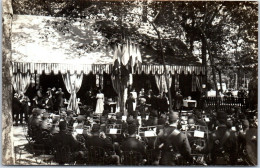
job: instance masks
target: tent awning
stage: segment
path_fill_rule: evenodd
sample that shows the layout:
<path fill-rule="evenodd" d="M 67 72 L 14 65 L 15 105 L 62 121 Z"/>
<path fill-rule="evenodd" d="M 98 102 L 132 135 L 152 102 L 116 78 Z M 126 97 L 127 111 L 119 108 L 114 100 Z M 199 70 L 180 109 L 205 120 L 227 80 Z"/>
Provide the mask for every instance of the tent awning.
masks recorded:
<path fill-rule="evenodd" d="M 60 73 L 63 74 L 67 72 L 80 74 L 81 73 L 87 74 L 91 73 L 96 74 L 101 74 L 104 72 L 111 75 L 113 64 L 73 64 L 51 63 L 36 63 L 16 62 L 12 62 L 12 72 L 15 73 L 19 72 L 24 73 L 28 73 L 26 72 L 32 73 L 43 74 L 41 73 L 49 74 L 53 73 L 56 74 Z M 201 66 L 182 66 L 170 65 L 166 65 L 167 73 L 169 73 L 173 75 L 176 74 L 182 74 L 180 73 L 188 74 L 205 75 L 205 67 Z M 143 71 L 144 74 L 163 74 L 164 70 L 163 65 L 155 65 L 149 64 L 151 65 L 142 65 L 140 70 L 135 73 L 140 75 Z"/>

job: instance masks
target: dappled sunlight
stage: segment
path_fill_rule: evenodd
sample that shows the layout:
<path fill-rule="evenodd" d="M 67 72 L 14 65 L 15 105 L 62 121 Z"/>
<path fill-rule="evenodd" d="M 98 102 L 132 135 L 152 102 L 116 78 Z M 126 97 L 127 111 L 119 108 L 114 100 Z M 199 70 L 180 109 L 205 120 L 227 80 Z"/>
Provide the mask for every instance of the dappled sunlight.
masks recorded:
<path fill-rule="evenodd" d="M 99 32 L 95 32 L 91 26 L 92 25 L 86 25 L 86 22 L 83 26 L 80 22 L 76 22 L 69 24 L 65 18 L 58 18 L 42 16 L 15 15 L 14 18 L 12 30 L 13 31 L 12 42 L 12 52 L 13 61 L 31 62 L 46 63 L 77 63 L 92 64 L 98 62 L 101 64 L 109 64 L 113 63 L 112 56 L 112 52 L 107 52 L 105 47 L 101 48 L 101 43 L 105 41 L 104 37 Z M 87 23 L 91 24 L 90 22 Z"/>

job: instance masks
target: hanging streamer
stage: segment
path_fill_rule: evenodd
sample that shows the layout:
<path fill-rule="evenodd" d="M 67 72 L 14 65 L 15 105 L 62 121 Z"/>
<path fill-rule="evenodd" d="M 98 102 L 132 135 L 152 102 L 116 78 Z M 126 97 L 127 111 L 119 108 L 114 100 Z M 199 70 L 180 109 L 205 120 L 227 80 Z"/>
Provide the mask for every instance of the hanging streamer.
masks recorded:
<path fill-rule="evenodd" d="M 100 74 L 96 74 L 96 85 L 98 88 L 100 84 L 99 75 Z"/>
<path fill-rule="evenodd" d="M 179 89 L 179 75 L 177 74 L 175 74 L 175 91 L 178 91 Z"/>

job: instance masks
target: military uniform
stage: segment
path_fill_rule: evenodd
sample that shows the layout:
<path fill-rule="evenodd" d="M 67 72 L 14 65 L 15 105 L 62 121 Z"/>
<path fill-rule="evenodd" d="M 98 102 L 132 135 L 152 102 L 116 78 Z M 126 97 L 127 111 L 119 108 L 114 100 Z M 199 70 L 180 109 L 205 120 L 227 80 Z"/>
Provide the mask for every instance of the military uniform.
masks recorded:
<path fill-rule="evenodd" d="M 160 131 L 158 135 L 159 147 L 160 148 L 162 152 L 162 156 L 160 162 L 161 165 L 178 165 L 182 164 L 183 159 L 188 160 L 190 159 L 191 150 L 189 142 L 187 136 L 177 129 L 179 117 L 179 113 L 177 112 L 171 111 L 169 115 L 169 121 L 170 125 L 165 127 L 162 131 Z"/>
<path fill-rule="evenodd" d="M 87 136 L 86 139 L 86 140 L 85 144 L 88 149 L 91 147 L 99 147 L 103 148 L 108 154 L 111 150 L 112 152 L 113 147 L 112 140 L 111 142 L 110 138 L 106 137 L 107 138 L 102 138 L 99 136 L 99 132 L 95 132 L 97 133 L 93 133 L 91 136 Z"/>
<path fill-rule="evenodd" d="M 123 154 L 126 159 L 124 159 L 123 164 L 126 165 L 133 165 L 131 164 L 137 165 L 141 165 L 143 162 L 144 157 L 146 156 L 145 151 L 145 147 L 143 143 L 137 139 L 135 135 L 130 135 L 126 140 L 122 142 L 121 150 L 124 152 Z M 132 152 L 134 153 L 130 153 L 130 151 Z"/>
<path fill-rule="evenodd" d="M 189 142 L 187 136 L 181 132 L 174 126 L 171 126 L 167 127 L 158 135 L 160 143 L 163 144 L 162 149 L 162 156 L 160 162 L 161 165 L 174 165 L 179 164 L 180 159 L 179 156 L 181 156 L 187 159 L 189 159 L 191 152 L 191 150 Z"/>
<path fill-rule="evenodd" d="M 213 133 L 212 134 L 209 141 L 210 143 L 210 151 L 212 155 L 212 158 L 213 164 L 218 165 L 228 165 L 232 164 L 232 165 L 236 164 L 236 160 L 237 156 L 236 157 L 237 149 L 237 133 L 229 129 L 227 129 L 226 125 L 219 125 L 217 130 Z"/>

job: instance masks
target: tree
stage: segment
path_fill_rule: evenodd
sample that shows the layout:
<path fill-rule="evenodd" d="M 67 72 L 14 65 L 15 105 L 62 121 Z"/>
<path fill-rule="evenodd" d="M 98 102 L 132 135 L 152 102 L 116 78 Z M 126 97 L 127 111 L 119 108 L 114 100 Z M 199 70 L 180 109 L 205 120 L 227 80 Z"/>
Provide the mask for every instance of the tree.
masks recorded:
<path fill-rule="evenodd" d="M 2 93 L 2 163 L 5 165 L 12 165 L 15 163 L 14 158 L 13 134 L 12 107 L 12 86 L 11 82 L 12 74 L 10 68 L 11 70 L 11 62 L 12 58 L 11 51 L 11 29 L 13 13 L 12 8 L 11 1 L 7 0 L 3 0 L 2 25 L 3 30 L 2 53 L 2 62 L 3 60 L 2 69 L 2 88 L 3 86 Z"/>

